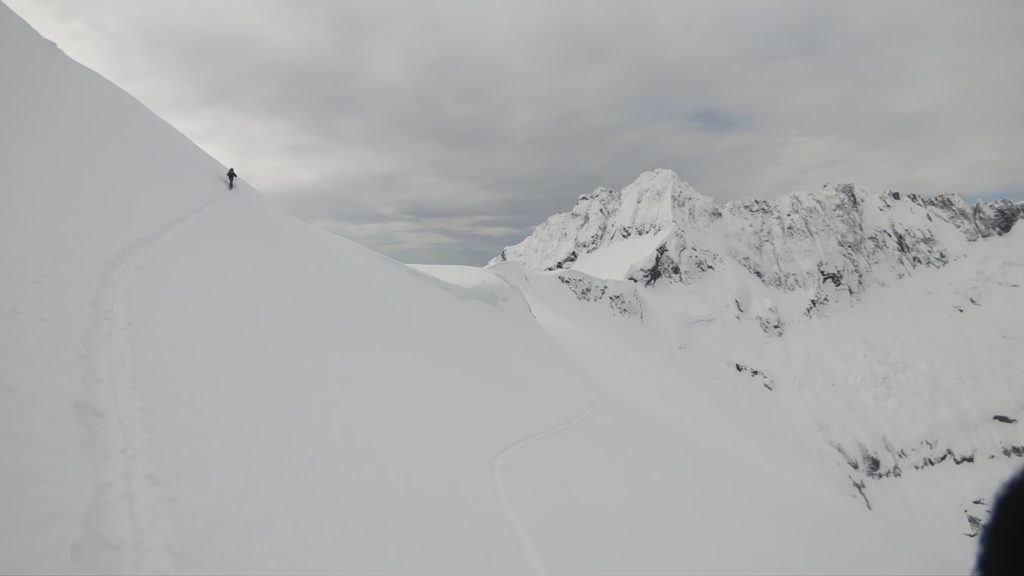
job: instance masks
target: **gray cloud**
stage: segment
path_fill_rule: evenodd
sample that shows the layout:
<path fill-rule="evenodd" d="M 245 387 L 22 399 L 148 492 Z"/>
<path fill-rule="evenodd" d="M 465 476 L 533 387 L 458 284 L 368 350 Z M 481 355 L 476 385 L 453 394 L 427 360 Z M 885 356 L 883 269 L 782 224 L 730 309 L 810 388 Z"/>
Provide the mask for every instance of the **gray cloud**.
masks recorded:
<path fill-rule="evenodd" d="M 1024 40 L 1016 28 L 1024 18 L 1024 4 L 1016 1 L 979 3 L 663 2 L 336 2 L 7 0 L 9 5 L 73 56 L 114 80 L 298 216 L 405 261 L 481 263 L 554 212 L 568 210 L 577 195 L 600 185 L 623 186 L 645 169 L 673 168 L 701 191 L 721 201 L 749 195 L 770 197 L 826 182 L 853 181 L 866 188 L 893 188 L 928 193 L 957 190 L 975 198 L 1023 191 L 1024 79 L 1017 62 Z"/>

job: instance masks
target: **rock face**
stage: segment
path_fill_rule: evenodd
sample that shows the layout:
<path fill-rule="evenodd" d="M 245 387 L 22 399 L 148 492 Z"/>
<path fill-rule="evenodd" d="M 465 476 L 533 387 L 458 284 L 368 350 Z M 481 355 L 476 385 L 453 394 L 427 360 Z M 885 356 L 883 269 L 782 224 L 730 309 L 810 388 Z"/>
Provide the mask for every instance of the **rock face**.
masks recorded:
<path fill-rule="evenodd" d="M 580 197 L 571 212 L 553 215 L 521 243 L 505 248 L 492 262 L 514 261 L 536 270 L 574 269 L 605 279 L 626 279 L 648 287 L 663 282 L 692 283 L 723 268 L 738 266 L 758 278 L 764 285 L 786 291 L 808 291 L 807 314 L 821 306 L 864 291 L 868 286 L 897 279 L 921 267 L 941 267 L 963 254 L 967 242 L 1007 233 L 1024 214 L 1024 206 L 1005 200 L 968 206 L 958 194 L 945 194 L 930 198 L 896 192 L 868 193 L 849 184 L 823 187 L 819 190 L 793 193 L 774 200 L 746 199 L 718 205 L 668 170 L 653 170 L 619 191 L 603 187 Z"/>

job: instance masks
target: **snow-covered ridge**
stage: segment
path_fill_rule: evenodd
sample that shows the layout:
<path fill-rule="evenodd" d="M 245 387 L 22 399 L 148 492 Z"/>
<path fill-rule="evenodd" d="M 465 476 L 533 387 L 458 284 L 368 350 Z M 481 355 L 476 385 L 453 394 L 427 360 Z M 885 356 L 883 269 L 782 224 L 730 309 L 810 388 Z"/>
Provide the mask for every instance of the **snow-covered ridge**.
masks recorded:
<path fill-rule="evenodd" d="M 575 269 L 603 279 L 627 279 L 647 285 L 665 281 L 691 282 L 709 273 L 732 267 L 743 268 L 768 286 L 786 291 L 805 290 L 809 309 L 837 298 L 836 293 L 860 294 L 866 286 L 898 279 L 921 267 L 940 267 L 964 254 L 969 242 L 1006 233 L 1024 213 L 1022 206 L 1005 200 L 968 206 L 959 194 L 945 194 L 930 198 L 896 192 L 870 193 L 848 184 L 789 194 L 775 200 L 746 199 L 717 205 L 669 170 L 656 170 L 644 173 L 620 192 L 605 187 L 581 196 L 571 211 L 552 216 L 520 243 L 506 248 L 491 262 L 516 261 L 536 270 Z"/>

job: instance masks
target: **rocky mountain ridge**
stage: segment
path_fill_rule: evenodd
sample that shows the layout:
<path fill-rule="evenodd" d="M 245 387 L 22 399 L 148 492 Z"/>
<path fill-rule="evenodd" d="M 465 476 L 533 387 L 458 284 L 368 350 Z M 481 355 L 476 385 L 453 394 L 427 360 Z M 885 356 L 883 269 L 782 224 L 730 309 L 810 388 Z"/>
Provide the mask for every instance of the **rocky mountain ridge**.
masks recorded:
<path fill-rule="evenodd" d="M 1006 200 L 968 205 L 959 194 L 951 193 L 928 197 L 892 191 L 873 193 L 845 184 L 789 194 L 774 200 L 746 199 L 717 205 L 668 169 L 647 172 L 619 191 L 604 187 L 580 196 L 572 211 L 551 216 L 520 243 L 506 248 L 491 263 L 514 261 L 536 270 L 575 269 L 606 280 L 626 279 L 647 286 L 668 282 L 690 283 L 726 268 L 739 267 L 755 277 L 767 287 L 804 294 L 808 316 L 824 305 L 857 295 L 873 284 L 886 284 L 924 267 L 938 268 L 963 255 L 971 242 L 1007 233 L 1024 214 L 1024 205 Z"/>
<path fill-rule="evenodd" d="M 936 478 L 957 478 L 941 501 L 940 520 L 968 537 L 976 537 L 988 514 L 986 498 L 1002 470 L 1012 470 L 1024 454 L 1017 422 L 1024 409 L 1015 391 L 1022 372 L 1012 348 L 1020 338 L 1016 317 L 1024 273 L 1018 255 L 1023 230 L 1013 230 L 1024 215 L 1024 204 L 1004 200 L 970 205 L 957 193 L 929 197 L 894 191 L 873 193 L 845 184 L 789 194 L 774 200 L 745 199 L 718 205 L 668 170 L 654 170 L 618 191 L 603 187 L 581 196 L 572 211 L 552 216 L 519 244 L 505 248 L 488 269 L 514 283 L 544 315 L 558 315 L 551 328 L 595 322 L 587 331 L 609 359 L 637 347 L 646 367 L 666 362 L 664 389 L 733 385 L 772 395 L 758 409 L 781 411 L 783 420 L 812 422 L 801 434 L 821 440 L 829 448 L 818 456 L 841 467 L 852 492 L 869 510 L 890 507 L 894 492 L 935 489 Z M 624 390 L 644 385 L 631 375 L 622 378 Z"/>

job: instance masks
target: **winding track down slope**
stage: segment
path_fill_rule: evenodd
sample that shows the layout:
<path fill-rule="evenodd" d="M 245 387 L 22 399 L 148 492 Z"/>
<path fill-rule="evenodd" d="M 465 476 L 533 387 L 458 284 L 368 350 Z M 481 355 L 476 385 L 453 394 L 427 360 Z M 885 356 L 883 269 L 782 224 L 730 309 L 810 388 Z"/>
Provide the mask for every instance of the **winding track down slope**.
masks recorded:
<path fill-rule="evenodd" d="M 236 193 L 223 195 L 225 167 L 120 89 L 68 58 L 0 4 L 0 126 L 0 262 L 0 427 L 0 565 L 12 572 L 370 572 L 491 573 L 527 570 L 514 531 L 495 492 L 493 457 L 516 439 L 571 418 L 591 396 L 585 375 L 544 342 L 540 328 L 484 302 L 462 298 L 389 258 L 299 222 L 241 183 Z"/>
<path fill-rule="evenodd" d="M 118 572 L 155 573 L 172 573 L 181 554 L 161 484 L 150 461 L 149 426 L 145 420 L 144 407 L 137 398 L 132 345 L 132 321 L 128 314 L 127 297 L 132 279 L 160 247 L 194 220 L 211 210 L 231 192 L 224 192 L 163 226 L 154 232 L 127 245 L 104 266 L 93 297 L 88 326 L 83 339 L 83 384 L 87 387 L 89 402 L 77 405 L 85 445 L 93 461 L 94 494 L 81 539 L 75 544 L 73 553 L 80 565 L 101 571 L 113 569 Z M 534 574 L 547 574 L 546 570 L 509 496 L 503 476 L 506 458 L 534 443 L 576 426 L 599 408 L 604 399 L 604 392 L 600 391 L 591 405 L 570 419 L 520 439 L 500 451 L 493 459 L 495 489 L 503 510 L 521 547 L 524 561 Z"/>
<path fill-rule="evenodd" d="M 136 397 L 132 344 L 132 324 L 127 311 L 127 292 L 133 276 L 144 266 L 151 253 L 183 226 L 208 211 L 229 192 L 225 192 L 166 224 L 151 234 L 140 238 L 126 246 L 104 266 L 92 302 L 88 325 L 83 340 L 82 378 L 88 400 L 76 406 L 83 435 L 83 441 L 93 462 L 93 495 L 81 539 L 74 545 L 73 555 L 81 566 L 98 571 L 112 570 L 142 573 L 165 573 L 173 571 L 177 552 L 174 533 L 161 490 L 160 479 L 153 475 L 148 437 L 149 433 L 141 405 Z"/>
<path fill-rule="evenodd" d="M 508 494 L 503 475 L 506 458 L 519 450 L 526 448 L 530 445 L 571 428 L 588 418 L 603 403 L 605 395 L 602 389 L 594 402 L 581 413 L 566 421 L 526 437 L 510 445 L 497 454 L 493 461 L 493 467 L 496 491 L 501 502 L 502 508 L 509 520 L 521 547 L 525 561 L 534 574 L 545 575 L 547 571 L 527 531 Z"/>

